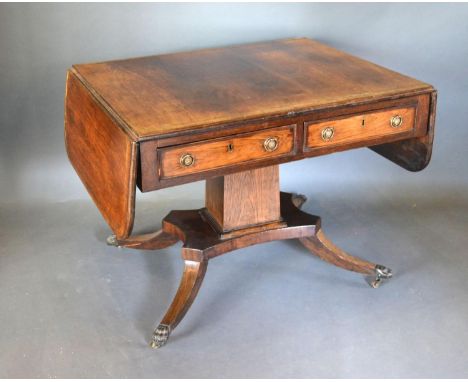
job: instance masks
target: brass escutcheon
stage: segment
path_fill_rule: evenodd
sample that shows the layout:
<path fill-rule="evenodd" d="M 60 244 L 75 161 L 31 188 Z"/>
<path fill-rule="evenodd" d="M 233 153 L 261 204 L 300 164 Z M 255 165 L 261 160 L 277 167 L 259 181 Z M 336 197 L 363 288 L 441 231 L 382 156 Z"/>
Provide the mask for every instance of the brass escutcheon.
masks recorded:
<path fill-rule="evenodd" d="M 269 152 L 275 151 L 278 148 L 279 144 L 279 139 L 276 137 L 270 137 L 266 139 L 265 140 L 263 144 L 265 150 Z"/>
<path fill-rule="evenodd" d="M 322 140 L 326 141 L 330 141 L 333 138 L 334 134 L 334 128 L 332 127 L 327 127 L 323 129 L 321 133 Z"/>
<path fill-rule="evenodd" d="M 194 157 L 190 154 L 185 154 L 180 157 L 180 164 L 184 167 L 189 167 L 193 165 L 194 161 Z"/>
<path fill-rule="evenodd" d="M 233 152 L 234 148 L 234 145 L 231 143 L 230 142 L 227 146 L 227 152 Z"/>
<path fill-rule="evenodd" d="M 401 115 L 395 115 L 390 119 L 390 123 L 392 127 L 397 128 L 401 126 L 403 122 L 403 119 Z"/>

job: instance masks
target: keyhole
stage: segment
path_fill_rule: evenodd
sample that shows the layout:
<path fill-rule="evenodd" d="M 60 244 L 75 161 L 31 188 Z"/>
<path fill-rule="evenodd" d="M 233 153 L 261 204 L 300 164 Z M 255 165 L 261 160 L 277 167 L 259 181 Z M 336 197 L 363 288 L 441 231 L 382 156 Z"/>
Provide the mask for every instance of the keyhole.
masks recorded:
<path fill-rule="evenodd" d="M 234 148 L 233 144 L 231 143 L 229 143 L 227 147 L 227 151 L 230 152 L 232 152 Z"/>
<path fill-rule="evenodd" d="M 363 119 L 362 119 L 361 125 L 363 128 L 365 124 L 365 120 Z"/>

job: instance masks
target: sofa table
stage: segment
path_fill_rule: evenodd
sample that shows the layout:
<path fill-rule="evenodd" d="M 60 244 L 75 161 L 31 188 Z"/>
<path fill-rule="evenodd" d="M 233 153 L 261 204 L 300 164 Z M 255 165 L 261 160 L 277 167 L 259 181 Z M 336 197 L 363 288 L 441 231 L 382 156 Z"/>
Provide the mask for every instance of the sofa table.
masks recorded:
<path fill-rule="evenodd" d="M 390 269 L 347 254 L 328 240 L 322 230 L 319 217 L 307 214 L 300 209 L 305 197 L 279 191 L 279 164 L 360 147 L 367 147 L 407 170 L 420 171 L 427 165 L 431 157 L 435 119 L 436 91 L 432 86 L 355 57 L 313 40 L 301 38 L 89 64 L 74 65 L 68 72 L 65 107 L 65 139 L 68 157 L 93 200 L 114 234 L 107 241 L 109 245 L 138 249 L 162 249 L 182 240 L 183 275 L 176 296 L 153 335 L 152 347 L 161 347 L 189 309 L 201 285 L 210 259 L 230 251 L 273 240 L 298 239 L 312 253 L 339 267 L 366 275 L 374 288 L 392 275 Z M 162 221 L 162 228 L 154 233 L 132 235 L 136 185 L 143 193 L 203 179 L 206 180 L 205 207 L 197 210 L 173 210 Z"/>

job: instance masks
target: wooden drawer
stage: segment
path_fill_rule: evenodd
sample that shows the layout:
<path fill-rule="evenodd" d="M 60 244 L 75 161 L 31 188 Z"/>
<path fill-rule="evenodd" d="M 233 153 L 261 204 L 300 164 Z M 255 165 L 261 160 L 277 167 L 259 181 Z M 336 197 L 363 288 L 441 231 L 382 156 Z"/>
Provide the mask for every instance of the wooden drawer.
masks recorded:
<path fill-rule="evenodd" d="M 160 179 L 183 176 L 224 167 L 241 163 L 258 161 L 269 158 L 291 155 L 295 153 L 295 132 L 296 124 L 262 130 L 253 133 L 241 134 L 230 137 L 203 141 L 190 144 L 174 146 L 157 150 L 160 166 Z"/>
<path fill-rule="evenodd" d="M 415 107 L 405 107 L 367 113 L 345 117 L 330 119 L 325 121 L 315 122 L 305 122 L 305 147 L 310 149 L 315 148 L 338 145 L 359 141 L 363 141 L 408 132 L 414 129 L 415 125 Z"/>

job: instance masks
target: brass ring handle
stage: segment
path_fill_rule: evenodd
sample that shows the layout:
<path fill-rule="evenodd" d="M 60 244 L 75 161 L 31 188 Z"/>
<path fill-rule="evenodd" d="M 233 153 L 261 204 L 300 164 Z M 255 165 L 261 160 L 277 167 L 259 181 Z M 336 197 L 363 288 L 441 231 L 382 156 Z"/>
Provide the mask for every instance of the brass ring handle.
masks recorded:
<path fill-rule="evenodd" d="M 180 164 L 184 167 L 189 167 L 193 165 L 195 160 L 194 161 L 194 157 L 190 154 L 185 154 L 180 157 Z"/>
<path fill-rule="evenodd" d="M 334 134 L 334 128 L 332 127 L 327 127 L 323 129 L 321 133 L 322 140 L 326 141 L 330 141 L 333 138 Z"/>
<path fill-rule="evenodd" d="M 269 152 L 275 151 L 278 148 L 279 144 L 279 139 L 276 137 L 270 137 L 266 139 L 265 140 L 263 144 L 265 150 Z"/>
<path fill-rule="evenodd" d="M 403 122 L 403 119 L 401 115 L 395 115 L 390 119 L 390 123 L 392 127 L 397 128 L 401 126 Z"/>

